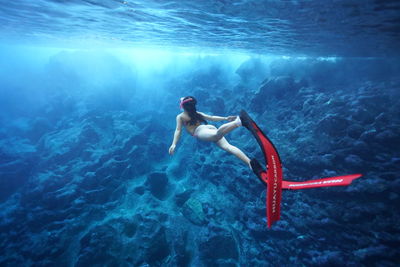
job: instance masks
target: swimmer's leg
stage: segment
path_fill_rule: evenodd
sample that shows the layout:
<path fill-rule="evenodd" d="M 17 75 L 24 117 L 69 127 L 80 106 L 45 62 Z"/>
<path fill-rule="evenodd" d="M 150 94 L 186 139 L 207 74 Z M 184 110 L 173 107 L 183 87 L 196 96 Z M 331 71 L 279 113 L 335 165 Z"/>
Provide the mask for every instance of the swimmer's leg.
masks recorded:
<path fill-rule="evenodd" d="M 217 134 L 218 138 L 222 138 L 222 137 L 230 132 L 235 129 L 241 126 L 242 125 L 240 119 L 238 115 L 237 117 L 234 121 L 227 123 L 224 124 L 220 126 L 217 130 Z"/>
<path fill-rule="evenodd" d="M 216 143 L 217 145 L 224 150 L 234 155 L 244 162 L 251 168 L 250 161 L 250 159 L 238 148 L 228 143 L 228 141 L 223 137 L 218 141 Z"/>

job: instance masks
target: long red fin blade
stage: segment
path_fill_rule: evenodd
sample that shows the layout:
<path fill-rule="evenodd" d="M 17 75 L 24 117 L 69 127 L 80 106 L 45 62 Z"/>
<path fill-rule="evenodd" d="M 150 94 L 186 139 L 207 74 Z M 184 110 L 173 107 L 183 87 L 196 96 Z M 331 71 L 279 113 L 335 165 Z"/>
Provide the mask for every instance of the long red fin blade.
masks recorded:
<path fill-rule="evenodd" d="M 260 140 L 263 145 L 263 152 L 268 166 L 269 166 L 265 175 L 268 181 L 266 201 L 267 211 L 267 217 L 268 227 L 271 227 L 273 223 L 280 219 L 280 212 L 282 185 L 282 177 L 283 177 L 281 161 L 279 156 L 274 146 L 269 140 L 262 132 L 257 125 L 253 122 L 253 127 Z"/>
<path fill-rule="evenodd" d="M 353 174 L 351 175 L 339 176 L 327 178 L 318 179 L 299 182 L 285 181 L 283 181 L 282 188 L 295 190 L 300 189 L 315 188 L 322 187 L 343 186 L 347 186 L 351 184 L 353 180 L 359 178 L 363 175 L 361 174 Z"/>

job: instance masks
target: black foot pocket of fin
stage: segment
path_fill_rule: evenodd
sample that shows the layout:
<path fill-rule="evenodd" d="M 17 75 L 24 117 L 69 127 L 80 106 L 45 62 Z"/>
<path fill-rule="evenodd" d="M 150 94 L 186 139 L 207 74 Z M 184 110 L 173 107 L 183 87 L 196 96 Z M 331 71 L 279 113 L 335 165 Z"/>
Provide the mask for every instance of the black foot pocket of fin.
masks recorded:
<path fill-rule="evenodd" d="M 241 110 L 240 114 L 240 118 L 243 126 L 250 130 L 251 126 L 252 119 L 249 116 L 246 111 L 242 110 Z"/>
<path fill-rule="evenodd" d="M 256 159 L 252 159 L 250 162 L 251 166 L 253 171 L 260 180 L 264 182 L 262 179 L 261 173 L 265 171 L 261 165 Z"/>

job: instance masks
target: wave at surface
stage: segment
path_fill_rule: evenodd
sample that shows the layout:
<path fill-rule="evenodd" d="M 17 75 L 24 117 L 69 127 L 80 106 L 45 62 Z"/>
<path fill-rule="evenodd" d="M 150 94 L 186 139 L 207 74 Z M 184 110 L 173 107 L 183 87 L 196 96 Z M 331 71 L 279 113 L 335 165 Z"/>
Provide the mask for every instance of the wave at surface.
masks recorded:
<path fill-rule="evenodd" d="M 117 1 L 113 0 L 101 1 L 86 0 L 62 1 L 49 0 L 27 1 L 18 0 L 0 3 L 0 30 L 3 41 L 35 42 L 70 46 L 79 42 L 87 45 L 103 43 L 114 46 L 123 46 L 195 48 L 242 50 L 266 54 L 326 56 L 361 56 L 365 57 L 399 55 L 400 27 L 400 3 L 396 1 L 380 1 L 376 0 L 358 1 L 265 1 L 243 0 L 232 3 L 228 1 L 159 1 L 153 0 L 147 1 Z"/>

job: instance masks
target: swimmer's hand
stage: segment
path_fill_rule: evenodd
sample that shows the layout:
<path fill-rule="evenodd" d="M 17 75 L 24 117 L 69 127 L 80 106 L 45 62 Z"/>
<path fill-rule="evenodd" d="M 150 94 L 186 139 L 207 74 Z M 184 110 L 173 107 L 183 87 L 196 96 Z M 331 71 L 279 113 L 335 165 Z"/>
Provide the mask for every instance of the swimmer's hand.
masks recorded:
<path fill-rule="evenodd" d="M 234 121 L 236 118 L 236 116 L 228 116 L 227 119 L 229 121 Z"/>
<path fill-rule="evenodd" d="M 169 154 L 172 155 L 173 155 L 176 147 L 176 145 L 171 145 L 169 149 Z"/>

